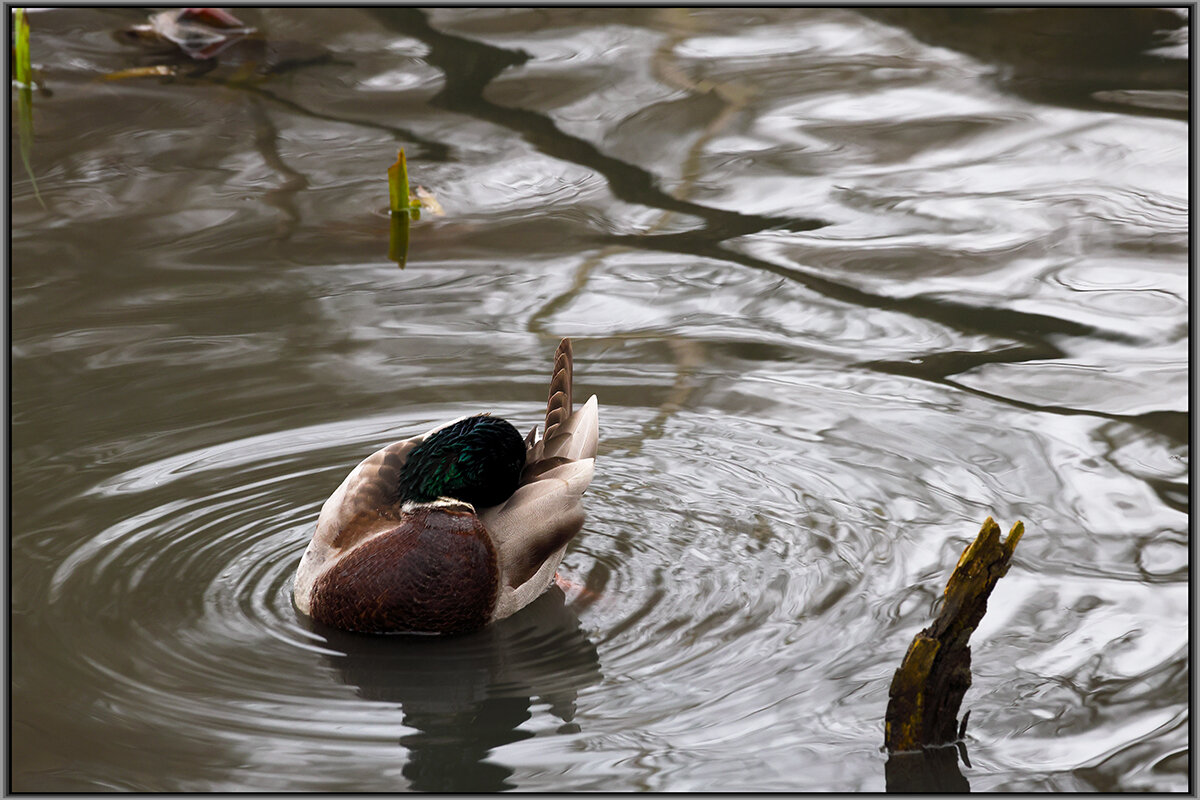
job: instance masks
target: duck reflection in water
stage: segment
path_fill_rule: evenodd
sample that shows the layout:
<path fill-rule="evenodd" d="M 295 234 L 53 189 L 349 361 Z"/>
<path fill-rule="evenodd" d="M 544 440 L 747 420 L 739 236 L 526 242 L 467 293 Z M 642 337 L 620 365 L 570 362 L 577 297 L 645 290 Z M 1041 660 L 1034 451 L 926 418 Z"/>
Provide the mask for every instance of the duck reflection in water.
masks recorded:
<path fill-rule="evenodd" d="M 564 723 L 556 729 L 560 734 L 580 731 L 574 720 L 578 693 L 602 678 L 597 650 L 582 630 L 574 610 L 566 604 L 564 592 L 555 584 L 520 613 L 472 633 L 456 636 L 400 635 L 383 636 L 345 632 L 310 620 L 308 625 L 342 655 L 327 657 L 343 678 L 362 698 L 402 706 L 404 724 L 417 730 L 398 741 L 409 753 L 402 772 L 416 792 L 483 792 L 518 788 L 510 779 L 514 770 L 488 758 L 494 749 L 535 735 L 519 727 L 531 718 L 534 698 L 549 705 L 550 712 Z"/>

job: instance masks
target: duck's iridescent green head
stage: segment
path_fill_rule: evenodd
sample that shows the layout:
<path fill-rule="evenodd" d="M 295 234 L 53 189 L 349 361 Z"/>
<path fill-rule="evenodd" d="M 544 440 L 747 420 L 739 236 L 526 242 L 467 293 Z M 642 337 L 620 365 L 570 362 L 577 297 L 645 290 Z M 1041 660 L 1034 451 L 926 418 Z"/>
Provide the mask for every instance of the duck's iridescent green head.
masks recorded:
<path fill-rule="evenodd" d="M 469 503 L 478 508 L 494 506 L 506 500 L 518 487 L 526 455 L 526 443 L 513 425 L 503 419 L 485 414 L 466 418 L 435 432 L 409 454 L 400 479 L 400 501 L 405 502 L 429 502 L 441 497 L 449 497 Z"/>

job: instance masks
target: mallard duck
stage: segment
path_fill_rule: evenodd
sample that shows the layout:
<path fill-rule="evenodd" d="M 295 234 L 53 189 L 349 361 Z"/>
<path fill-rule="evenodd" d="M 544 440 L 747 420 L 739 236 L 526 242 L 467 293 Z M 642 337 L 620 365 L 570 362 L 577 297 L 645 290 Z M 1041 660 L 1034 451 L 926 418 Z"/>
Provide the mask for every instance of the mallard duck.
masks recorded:
<path fill-rule="evenodd" d="M 513 614 L 537 598 L 550 585 L 568 543 L 583 527 L 582 497 L 592 478 L 598 439 L 598 407 L 595 395 L 575 412 L 572 403 L 573 356 L 570 339 L 563 339 L 556 350 L 543 436 L 538 440 L 536 424 L 525 439 L 509 421 L 486 414 L 458 418 L 418 436 L 388 445 L 360 462 L 323 505 L 313 537 L 301 560 L 293 583 L 296 608 L 321 623 L 352 631 L 453 633 L 469 631 Z"/>

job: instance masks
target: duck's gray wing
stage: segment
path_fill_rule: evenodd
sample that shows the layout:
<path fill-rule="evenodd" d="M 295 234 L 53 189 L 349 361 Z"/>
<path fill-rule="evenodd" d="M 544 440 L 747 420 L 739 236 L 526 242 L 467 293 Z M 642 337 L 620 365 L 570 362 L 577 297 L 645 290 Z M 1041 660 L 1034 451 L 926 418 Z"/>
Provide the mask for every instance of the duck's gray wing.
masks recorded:
<path fill-rule="evenodd" d="M 598 441 L 598 402 L 594 395 L 578 410 L 572 410 L 573 356 L 570 339 L 563 339 L 556 352 L 547 406 L 545 436 L 535 441 L 533 432 L 528 439 L 527 463 L 519 489 L 503 504 L 483 511 L 480 516 L 496 544 L 502 579 L 502 589 L 495 616 L 500 618 L 517 610 L 540 594 L 551 581 L 568 543 L 581 529 L 584 518 L 582 497 L 592 478 Z"/>

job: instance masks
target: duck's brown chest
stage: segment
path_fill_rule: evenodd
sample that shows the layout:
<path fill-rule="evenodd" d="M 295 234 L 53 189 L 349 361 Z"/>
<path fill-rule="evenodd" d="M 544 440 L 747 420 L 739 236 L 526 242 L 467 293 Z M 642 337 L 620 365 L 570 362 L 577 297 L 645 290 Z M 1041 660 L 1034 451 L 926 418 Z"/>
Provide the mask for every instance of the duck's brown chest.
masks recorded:
<path fill-rule="evenodd" d="M 367 632 L 460 632 L 482 627 L 488 622 L 496 602 L 499 581 L 496 552 L 484 527 L 473 513 L 423 507 L 403 516 L 395 529 L 379 535 L 353 549 L 316 579 L 312 592 L 311 616 L 320 622 L 343 629 Z"/>

